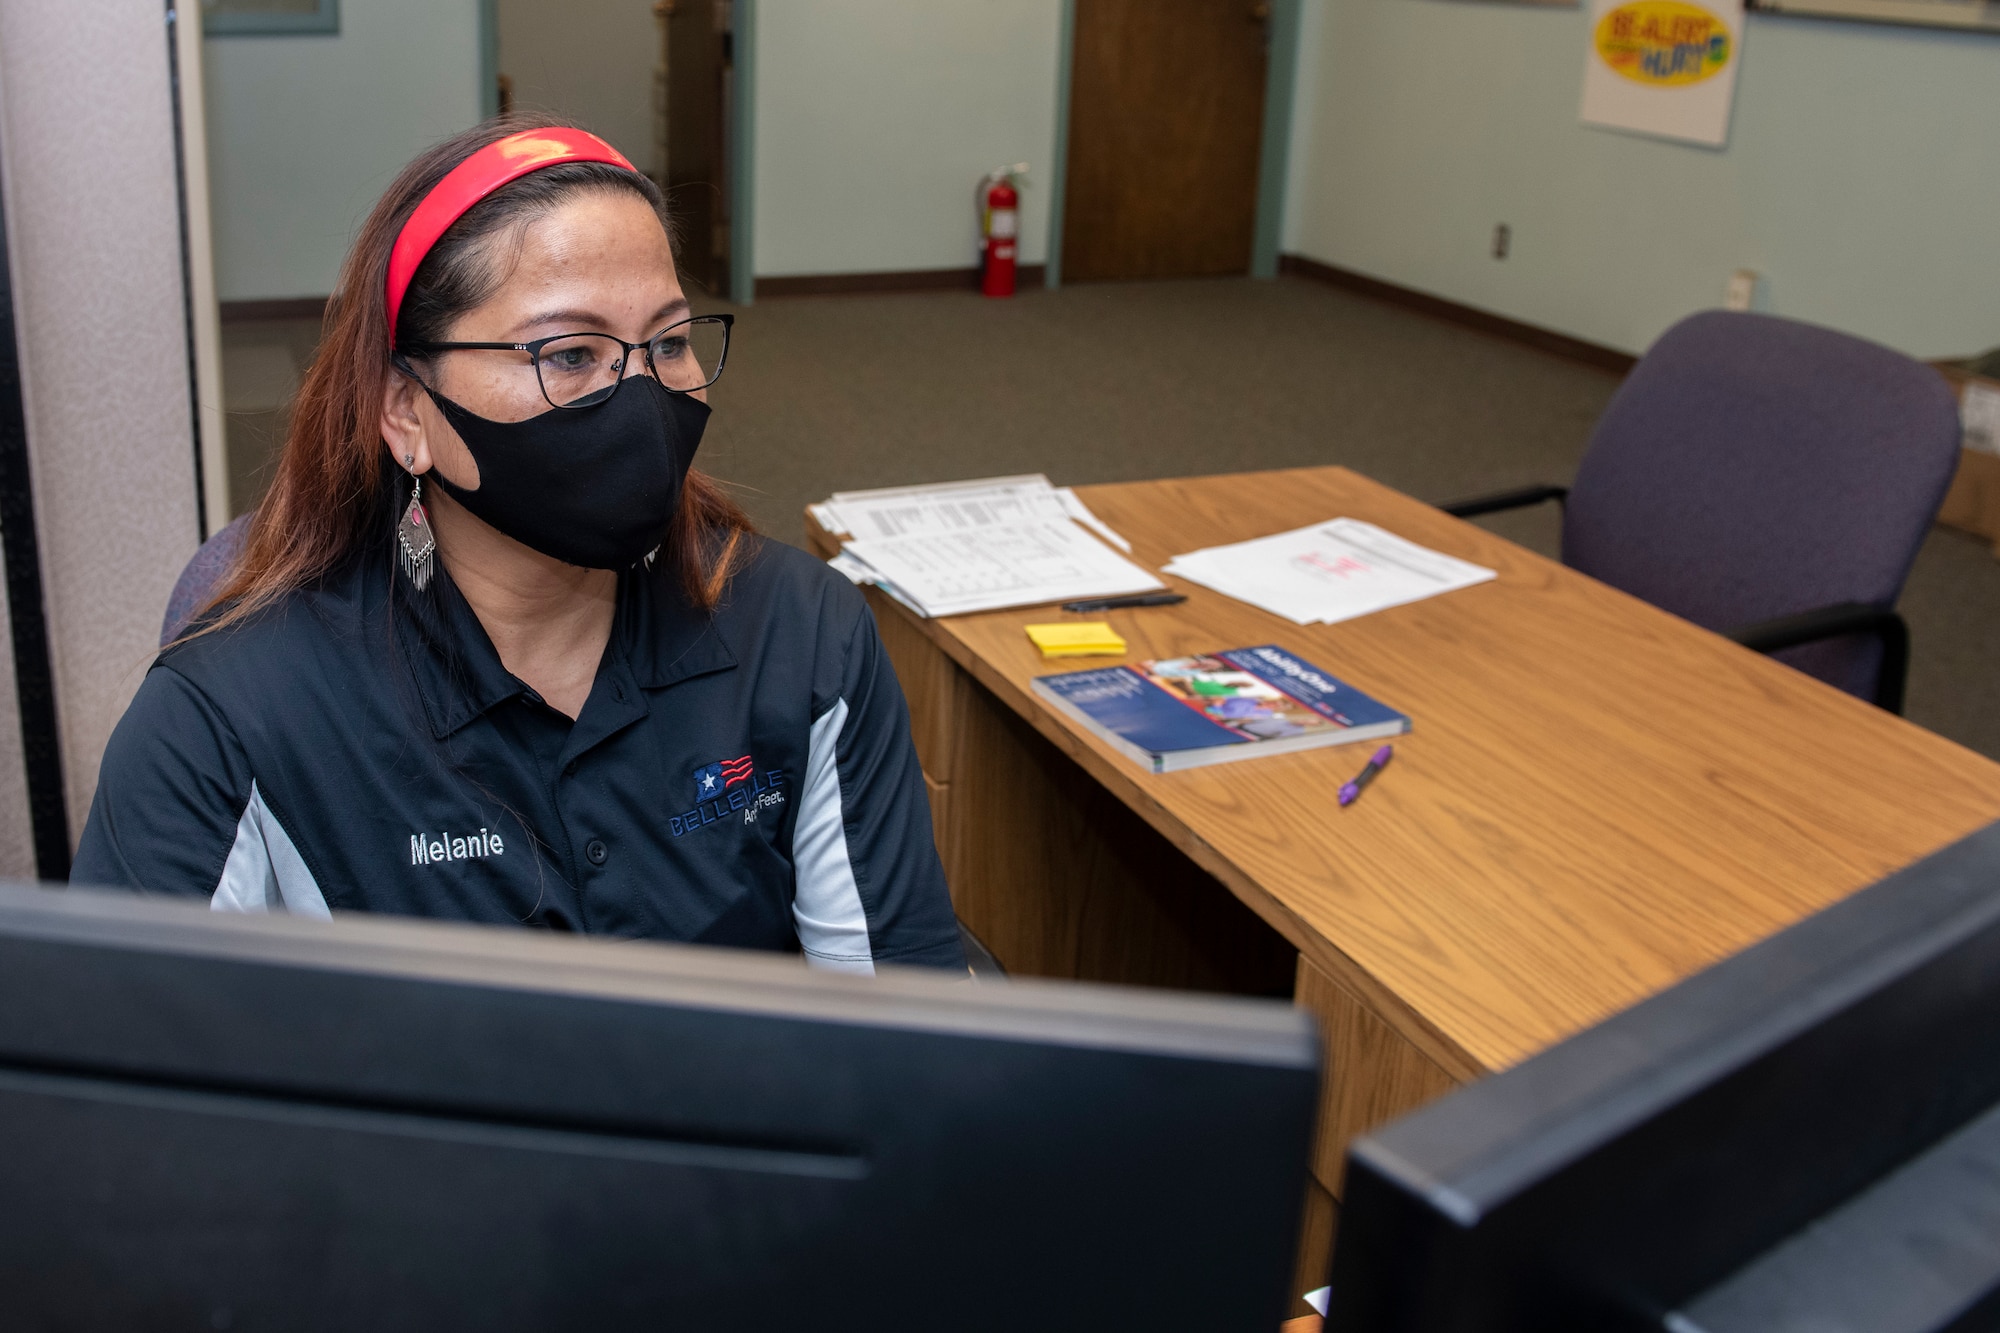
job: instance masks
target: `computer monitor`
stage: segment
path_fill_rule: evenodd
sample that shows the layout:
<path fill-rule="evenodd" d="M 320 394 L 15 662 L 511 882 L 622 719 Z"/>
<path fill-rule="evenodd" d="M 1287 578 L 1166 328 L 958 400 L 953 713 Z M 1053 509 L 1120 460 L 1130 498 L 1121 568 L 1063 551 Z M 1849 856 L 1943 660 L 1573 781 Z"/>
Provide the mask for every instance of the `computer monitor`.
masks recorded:
<path fill-rule="evenodd" d="M 785 957 L 364 917 L 325 922 L 228 916 L 161 900 L 0 886 L 0 1328 L 81 1330 L 612 1330 L 1276 1328 L 1287 1302 L 1317 1088 L 1317 1044 L 1306 1018 L 1277 1003 L 1026 981 L 995 985 L 889 968 L 874 978 L 827 976 Z"/>
<path fill-rule="evenodd" d="M 1501 1330 L 1666 1330 L 1670 1333 L 1912 1333 L 2000 1328 L 2000 825 L 1992 826 L 1525 1063 L 1399 1121 L 1353 1146 L 1330 1299 L 1328 1333 L 1497 1333 Z"/>

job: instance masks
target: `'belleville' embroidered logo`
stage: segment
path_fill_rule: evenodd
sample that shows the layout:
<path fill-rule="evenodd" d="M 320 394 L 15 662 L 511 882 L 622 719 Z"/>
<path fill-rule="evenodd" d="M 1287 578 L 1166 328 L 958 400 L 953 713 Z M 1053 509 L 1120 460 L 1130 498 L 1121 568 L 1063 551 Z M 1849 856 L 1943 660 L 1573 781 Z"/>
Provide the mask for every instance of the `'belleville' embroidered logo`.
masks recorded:
<path fill-rule="evenodd" d="M 714 762 L 693 771 L 693 779 L 698 803 L 694 810 L 669 818 L 671 836 L 677 837 L 711 823 L 734 811 L 744 811 L 744 822 L 751 822 L 760 809 L 783 802 L 784 773 L 779 769 L 756 772 L 752 757 L 747 754 L 739 758 Z"/>
<path fill-rule="evenodd" d="M 501 835 L 482 828 L 475 834 L 456 836 L 441 832 L 437 835 L 413 834 L 410 839 L 412 865 L 426 865 L 447 861 L 499 857 L 505 852 Z"/>

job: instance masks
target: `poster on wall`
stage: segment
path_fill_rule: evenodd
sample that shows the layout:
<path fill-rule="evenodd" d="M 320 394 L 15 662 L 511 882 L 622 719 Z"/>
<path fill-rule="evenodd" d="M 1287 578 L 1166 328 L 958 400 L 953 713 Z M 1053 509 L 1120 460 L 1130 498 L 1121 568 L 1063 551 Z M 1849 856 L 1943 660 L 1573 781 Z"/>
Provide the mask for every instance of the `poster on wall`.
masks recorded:
<path fill-rule="evenodd" d="M 1583 123 L 1718 147 L 1726 144 L 1743 28 L 1743 0 L 1592 0 L 1589 9 L 1589 42 L 1581 112 Z"/>

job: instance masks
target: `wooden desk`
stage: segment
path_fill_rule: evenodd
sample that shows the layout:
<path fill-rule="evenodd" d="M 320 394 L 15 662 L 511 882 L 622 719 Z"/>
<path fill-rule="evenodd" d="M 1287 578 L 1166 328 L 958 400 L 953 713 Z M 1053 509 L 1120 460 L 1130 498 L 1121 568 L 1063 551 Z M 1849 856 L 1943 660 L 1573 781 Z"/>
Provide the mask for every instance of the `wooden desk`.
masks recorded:
<path fill-rule="evenodd" d="M 1077 730 L 1030 692 L 1033 676 L 1111 661 L 1044 662 L 1020 626 L 1060 616 L 1049 606 L 926 622 L 871 591 L 882 633 L 908 696 L 942 852 L 959 914 L 1014 972 L 1291 995 L 1318 1015 L 1327 1037 L 1329 1074 L 1314 1162 L 1306 1266 L 1325 1261 L 1348 1138 L 1486 1072 L 1504 1068 L 2000 817 L 2000 765 L 1477 528 L 1339 467 L 1079 488 L 1086 501 L 1155 570 L 1175 553 L 1349 515 L 1498 571 L 1496 582 L 1334 626 L 1298 627 L 1199 586 L 1167 580 L 1191 599 L 1181 606 L 1109 613 L 1136 659 L 1276 642 L 1414 716 L 1393 765 L 1353 808 L 1338 810 L 1333 793 L 1366 757 L 1354 746 L 1154 776 Z M 808 521 L 808 538 L 827 555 L 836 544 Z"/>

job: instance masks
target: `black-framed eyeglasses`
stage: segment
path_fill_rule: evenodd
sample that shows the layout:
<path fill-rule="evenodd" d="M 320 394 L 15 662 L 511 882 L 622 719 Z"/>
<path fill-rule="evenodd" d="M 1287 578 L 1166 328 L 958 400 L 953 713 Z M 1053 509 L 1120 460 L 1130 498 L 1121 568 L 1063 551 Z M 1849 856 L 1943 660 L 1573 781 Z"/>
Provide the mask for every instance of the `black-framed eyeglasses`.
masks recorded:
<path fill-rule="evenodd" d="M 726 360 L 733 314 L 698 315 L 671 326 L 643 343 L 630 343 L 607 333 L 565 333 L 522 343 L 484 342 L 437 342 L 408 344 L 403 350 L 418 356 L 449 350 L 523 351 L 531 358 L 544 399 L 552 406 L 563 409 L 589 409 L 609 401 L 626 378 L 626 358 L 636 351 L 644 354 L 646 369 L 667 391 L 684 394 L 706 388 L 719 378 Z"/>

